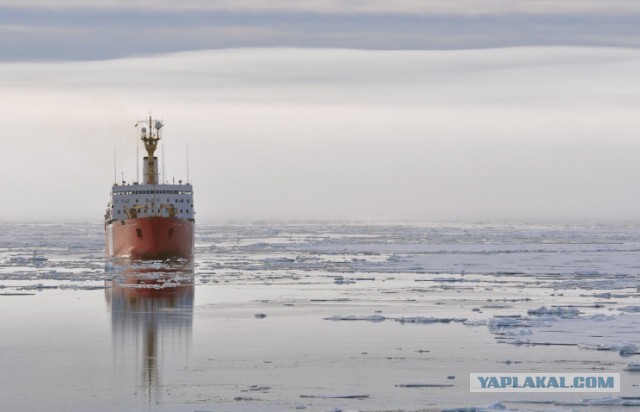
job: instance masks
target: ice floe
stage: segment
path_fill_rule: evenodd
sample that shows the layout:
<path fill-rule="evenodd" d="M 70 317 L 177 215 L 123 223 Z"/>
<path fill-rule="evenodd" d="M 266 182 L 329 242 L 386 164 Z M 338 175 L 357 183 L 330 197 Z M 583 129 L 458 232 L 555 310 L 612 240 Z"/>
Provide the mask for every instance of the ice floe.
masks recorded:
<path fill-rule="evenodd" d="M 451 384 L 443 384 L 421 383 L 407 383 L 405 384 L 399 384 L 395 385 L 396 387 L 403 388 L 441 388 L 452 387 L 455 385 Z"/>
<path fill-rule="evenodd" d="M 490 328 L 494 328 L 517 327 L 523 327 L 529 325 L 527 321 L 523 319 L 519 318 L 507 317 L 500 317 L 496 318 L 492 318 L 488 320 L 482 321 L 477 321 L 482 324 L 486 324 Z"/>
<path fill-rule="evenodd" d="M 628 363 L 624 369 L 625 371 L 640 372 L 640 362 L 630 362 L 632 363 Z"/>
<path fill-rule="evenodd" d="M 640 306 L 626 306 L 624 307 L 619 308 L 617 309 L 624 312 L 635 313 L 640 313 Z"/>
<path fill-rule="evenodd" d="M 608 397 L 586 398 L 578 402 L 556 402 L 555 405 L 578 406 L 640 406 L 640 397 L 636 397 L 632 398 L 628 397 L 620 397 L 606 396 Z"/>
<path fill-rule="evenodd" d="M 490 330 L 498 335 L 504 342 L 519 345 L 523 344 L 538 345 L 574 345 L 583 349 L 618 352 L 622 356 L 628 356 L 640 353 L 640 348 L 637 343 L 628 341 L 630 332 L 640 327 L 640 315 L 635 314 L 623 316 L 616 316 L 600 314 L 579 317 L 543 317 L 539 319 L 519 318 L 492 318 L 487 323 Z M 524 331 L 518 328 L 525 328 L 529 332 Z"/>
<path fill-rule="evenodd" d="M 396 322 L 405 323 L 417 323 L 422 324 L 443 323 L 452 323 L 450 322 L 462 323 L 466 321 L 466 318 L 449 318 L 427 317 L 423 317 L 420 316 L 416 317 L 402 317 L 394 319 Z"/>
<path fill-rule="evenodd" d="M 329 317 L 324 318 L 325 320 L 338 321 L 360 321 L 381 322 L 387 319 L 384 315 L 375 314 L 373 315 L 349 315 L 345 316 L 337 315 Z"/>
<path fill-rule="evenodd" d="M 517 412 L 517 410 L 508 409 L 505 405 L 499 402 L 496 402 L 483 407 L 467 407 L 447 408 L 442 410 L 442 412 L 495 412 L 499 411 L 506 412 Z"/>
<path fill-rule="evenodd" d="M 299 398 L 310 398 L 333 399 L 364 399 L 369 398 L 370 395 L 366 394 L 359 394 L 325 395 L 316 395 L 304 394 L 299 396 L 301 397 Z"/>
<path fill-rule="evenodd" d="M 573 307 L 564 307 L 560 306 L 548 308 L 544 306 L 536 309 L 531 309 L 526 312 L 530 315 L 539 316 L 557 316 L 563 318 L 574 318 L 578 316 L 581 312 L 577 308 Z"/>

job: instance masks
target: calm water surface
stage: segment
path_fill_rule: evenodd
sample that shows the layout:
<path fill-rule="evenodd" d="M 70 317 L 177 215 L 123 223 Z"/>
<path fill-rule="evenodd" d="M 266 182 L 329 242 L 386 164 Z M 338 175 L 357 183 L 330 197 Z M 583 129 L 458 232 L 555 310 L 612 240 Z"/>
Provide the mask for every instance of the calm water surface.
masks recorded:
<path fill-rule="evenodd" d="M 640 373 L 624 372 L 626 363 L 640 361 L 639 355 L 622 356 L 616 351 L 594 351 L 578 346 L 510 345 L 507 330 L 491 330 L 484 321 L 497 317 L 527 317 L 527 310 L 545 305 L 581 307 L 580 322 L 598 314 L 612 316 L 610 322 L 588 323 L 594 332 L 585 337 L 577 332 L 548 334 L 548 343 L 556 344 L 600 338 L 608 342 L 639 342 L 634 313 L 621 314 L 621 307 L 640 305 L 637 257 L 640 250 L 640 225 L 593 225 L 381 224 L 310 222 L 205 223 L 198 226 L 195 262 L 131 262 L 103 259 L 102 226 L 87 224 L 0 224 L 0 402 L 3 410 L 97 410 L 211 411 L 352 410 L 436 410 L 501 402 L 513 410 L 543 410 L 628 411 L 635 407 L 567 405 L 599 394 L 470 394 L 468 377 L 470 372 L 621 372 L 624 397 L 639 395 Z M 467 320 L 419 324 L 396 322 L 397 318 L 419 316 Z M 382 322 L 325 320 L 331 316 L 370 316 L 376 314 L 387 318 Z M 622 332 L 608 327 L 622 319 L 631 320 Z M 530 327 L 538 340 L 549 328 Z M 406 388 L 407 384 L 438 385 L 434 387 Z M 565 319 L 551 322 L 562 331 Z"/>

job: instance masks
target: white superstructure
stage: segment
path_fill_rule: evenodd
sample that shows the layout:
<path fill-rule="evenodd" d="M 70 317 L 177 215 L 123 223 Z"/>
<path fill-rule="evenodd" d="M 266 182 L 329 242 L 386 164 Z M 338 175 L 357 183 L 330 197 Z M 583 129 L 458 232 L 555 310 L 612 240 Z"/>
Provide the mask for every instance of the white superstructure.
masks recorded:
<path fill-rule="evenodd" d="M 192 185 L 188 182 L 184 184 L 180 180 L 178 184 L 172 183 L 160 182 L 158 171 L 158 158 L 154 156 L 164 123 L 148 117 L 148 120 L 137 122 L 135 126 L 141 128 L 141 140 L 144 144 L 148 155 L 143 158 L 143 176 L 142 183 L 136 182 L 130 184 L 123 181 L 122 184 L 113 184 L 111 192 L 111 198 L 105 214 L 105 223 L 107 224 L 115 220 L 135 219 L 149 217 L 172 217 L 193 221 L 195 213 L 193 209 L 193 192 Z"/>
<path fill-rule="evenodd" d="M 154 185 L 133 183 L 127 184 L 113 185 L 111 193 L 111 201 L 109 207 L 109 216 L 106 220 L 124 220 L 132 218 L 139 218 L 156 216 L 167 217 L 175 217 L 183 219 L 194 219 L 193 200 L 193 189 L 191 184 L 158 184 Z"/>

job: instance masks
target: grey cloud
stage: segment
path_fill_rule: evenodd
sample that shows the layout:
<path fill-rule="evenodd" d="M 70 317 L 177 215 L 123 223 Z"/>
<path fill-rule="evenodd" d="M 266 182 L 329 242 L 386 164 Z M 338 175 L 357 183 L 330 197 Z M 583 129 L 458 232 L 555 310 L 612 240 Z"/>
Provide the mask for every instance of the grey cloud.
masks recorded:
<path fill-rule="evenodd" d="M 230 12 L 194 12 L 190 11 L 170 12 L 159 10 L 49 10 L 11 9 L 0 9 L 0 60 L 74 60 L 105 59 L 127 56 L 193 50 L 245 47 L 296 47 L 386 49 L 392 50 L 413 49 L 462 49 L 544 45 L 581 46 L 640 47 L 640 38 L 636 28 L 640 26 L 640 14 L 595 16 L 586 14 L 568 15 L 543 15 L 513 14 L 481 16 L 381 14 L 338 14 L 255 12 L 250 13 Z"/>
<path fill-rule="evenodd" d="M 311 0 L 185 0 L 178 2 L 170 0 L 96 0 L 89 2 L 85 0 L 58 0 L 54 2 L 47 0 L 6 0 L 2 3 L 9 7 L 55 9 L 91 9 L 106 10 L 113 9 L 136 10 L 188 10 L 211 11 L 270 12 L 305 12 L 333 14 L 390 14 L 427 14 L 477 15 L 523 13 L 532 14 L 582 14 L 591 13 L 600 15 L 605 14 L 613 14 L 636 13 L 640 11 L 640 5 L 634 0 L 451 0 Z"/>

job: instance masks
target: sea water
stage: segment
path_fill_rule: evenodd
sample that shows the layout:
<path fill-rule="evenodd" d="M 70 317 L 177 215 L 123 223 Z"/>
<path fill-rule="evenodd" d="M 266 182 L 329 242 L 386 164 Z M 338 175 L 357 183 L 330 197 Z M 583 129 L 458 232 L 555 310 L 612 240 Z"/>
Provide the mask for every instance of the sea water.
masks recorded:
<path fill-rule="evenodd" d="M 132 261 L 104 258 L 103 229 L 99 224 L 25 223 L 0 223 L 0 404 L 3 410 L 95 410 L 222 411 L 437 410 L 463 408 L 526 410 L 626 411 L 640 407 L 640 373 L 627 366 L 640 362 L 640 224 L 534 224 L 312 221 L 198 222 L 194 261 Z M 621 373 L 621 392 L 613 394 L 565 393 L 470 393 L 469 373 L 509 373 L 598 372 Z"/>

